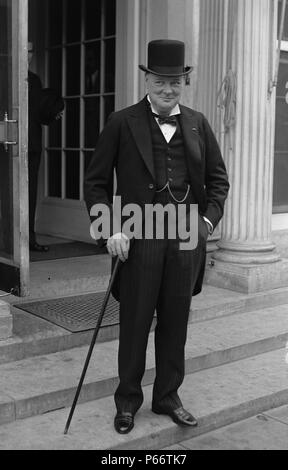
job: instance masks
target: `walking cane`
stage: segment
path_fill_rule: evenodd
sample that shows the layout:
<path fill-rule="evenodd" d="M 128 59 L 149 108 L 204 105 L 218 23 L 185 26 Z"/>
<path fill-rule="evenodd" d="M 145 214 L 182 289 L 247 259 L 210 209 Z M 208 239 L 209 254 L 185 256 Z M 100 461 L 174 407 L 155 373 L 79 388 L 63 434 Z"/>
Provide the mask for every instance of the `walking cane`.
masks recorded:
<path fill-rule="evenodd" d="M 120 264 L 120 258 L 118 257 L 114 266 L 108 288 L 105 295 L 99 316 L 95 329 L 91 342 L 85 362 L 78 386 L 76 392 L 72 406 L 65 427 L 64 434 L 67 434 L 73 415 L 83 383 L 87 370 L 93 350 L 102 321 L 112 288 L 116 274 Z"/>

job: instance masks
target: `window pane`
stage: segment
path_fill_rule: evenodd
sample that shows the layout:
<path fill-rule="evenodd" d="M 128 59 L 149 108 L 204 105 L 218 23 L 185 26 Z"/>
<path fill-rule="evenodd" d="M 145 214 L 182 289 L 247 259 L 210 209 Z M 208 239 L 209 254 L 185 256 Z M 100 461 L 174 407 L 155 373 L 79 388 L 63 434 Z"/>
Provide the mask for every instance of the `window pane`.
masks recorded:
<path fill-rule="evenodd" d="M 66 50 L 66 58 L 67 62 L 66 75 L 66 92 L 68 96 L 75 95 L 80 95 L 80 46 L 68 46 Z"/>
<path fill-rule="evenodd" d="M 80 144 L 79 136 L 80 122 L 80 113 L 79 98 L 75 99 L 70 99 L 66 100 L 66 113 L 65 111 L 66 117 L 66 147 L 73 148 L 78 148 Z"/>
<path fill-rule="evenodd" d="M 277 98 L 277 105 L 276 109 L 277 109 L 276 118 L 275 141 L 275 147 L 276 151 L 288 151 L 288 105 L 283 98 Z"/>
<path fill-rule="evenodd" d="M 56 89 L 59 92 L 61 92 L 62 82 L 62 49 L 58 48 L 60 49 L 54 49 L 49 51 L 49 87 Z"/>
<path fill-rule="evenodd" d="M 61 148 L 61 119 L 54 121 L 48 126 L 48 146 L 51 147 L 57 147 Z"/>
<path fill-rule="evenodd" d="M 288 40 L 288 10 L 286 6 L 285 14 L 284 27 L 283 36 L 283 40 Z M 280 28 L 280 24 L 282 8 L 282 2 L 280 2 L 278 6 L 278 36 L 276 37 L 279 37 Z"/>
<path fill-rule="evenodd" d="M 104 98 L 105 108 L 105 124 L 110 114 L 114 111 L 115 107 L 115 99 L 114 95 L 110 95 L 112 96 L 107 96 Z"/>
<path fill-rule="evenodd" d="M 100 93 L 100 66 L 101 58 L 100 60 L 101 55 L 100 50 L 100 41 L 86 46 L 85 55 L 85 94 Z"/>
<path fill-rule="evenodd" d="M 14 180 L 13 175 L 13 164 L 12 151 L 11 147 L 6 151 L 2 143 L 0 143 L 0 255 L 6 258 L 13 258 L 13 233 L 14 227 L 13 220 L 14 216 L 13 199 Z M 11 19 L 12 8 L 11 1 L 6 0 L 0 2 L 0 120 L 4 119 L 5 110 L 11 117 L 12 95 L 12 73 L 11 40 L 12 36 Z"/>
<path fill-rule="evenodd" d="M 51 197 L 56 197 L 61 198 L 61 151 L 49 151 L 48 154 L 48 195 Z"/>
<path fill-rule="evenodd" d="M 66 154 L 66 198 L 73 199 L 79 199 L 79 181 L 80 163 L 79 152 L 71 151 L 67 151 Z"/>
<path fill-rule="evenodd" d="M 86 39 L 95 39 L 101 37 L 101 0 L 86 0 L 86 12 L 85 16 L 86 36 L 85 34 Z"/>
<path fill-rule="evenodd" d="M 115 39 L 105 40 L 105 92 L 114 92 L 115 88 Z"/>
<path fill-rule="evenodd" d="M 287 100 L 288 103 L 288 96 L 287 98 L 288 90 L 288 75 L 287 77 L 288 69 L 288 52 L 282 51 L 281 52 L 280 61 L 277 84 L 277 97 L 280 97 Z"/>
<path fill-rule="evenodd" d="M 105 34 L 106 36 L 115 35 L 116 27 L 116 1 L 114 0 L 105 0 L 104 4 L 105 6 Z"/>
<path fill-rule="evenodd" d="M 96 143 L 99 133 L 99 98 L 86 98 L 85 101 L 85 148 L 95 148 Z"/>
<path fill-rule="evenodd" d="M 67 8 L 67 29 L 66 42 L 68 43 L 75 42 L 79 42 L 81 38 L 81 8 L 82 2 L 79 0 L 69 0 L 66 2 Z"/>
<path fill-rule="evenodd" d="M 288 152 L 284 153 L 277 153 L 276 151 L 275 156 L 274 178 L 273 193 L 273 198 L 274 212 L 288 212 L 288 200 L 287 187 L 288 165 Z"/>
<path fill-rule="evenodd" d="M 279 78 L 277 86 L 276 114 L 275 135 L 274 173 L 273 196 L 273 213 L 288 212 L 288 193 L 287 189 L 288 173 L 288 87 L 288 52 L 281 52 L 281 59 L 279 71 Z"/>
<path fill-rule="evenodd" d="M 49 42 L 50 46 L 58 45 L 62 44 L 62 33 L 63 11 L 63 0 L 48 0 L 49 10 Z"/>
<path fill-rule="evenodd" d="M 5 151 L 4 146 L 0 143 L 0 256 L 11 258 L 13 253 L 13 171 L 11 154 Z"/>

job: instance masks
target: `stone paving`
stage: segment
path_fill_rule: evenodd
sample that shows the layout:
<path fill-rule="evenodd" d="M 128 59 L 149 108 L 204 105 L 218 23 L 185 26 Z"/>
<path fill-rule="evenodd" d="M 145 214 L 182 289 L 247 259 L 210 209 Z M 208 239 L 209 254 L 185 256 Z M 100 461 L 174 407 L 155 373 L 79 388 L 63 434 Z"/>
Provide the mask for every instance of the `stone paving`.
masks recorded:
<path fill-rule="evenodd" d="M 154 415 L 151 411 L 151 403 L 152 385 L 144 387 L 145 402 L 135 418 L 135 427 L 129 435 L 118 435 L 113 428 L 115 409 L 113 397 L 109 396 L 90 402 L 78 405 L 68 435 L 64 437 L 63 430 L 68 414 L 68 408 L 16 421 L 0 426 L 0 449 L 7 449 L 160 449 L 175 443 L 184 442 L 215 429 L 283 405 L 288 403 L 288 373 L 284 350 L 279 349 L 271 352 L 187 375 L 181 390 L 181 396 L 185 405 L 199 419 L 199 426 L 195 428 L 182 428 L 176 425 L 167 417 Z M 21 389 L 17 392 L 21 396 Z"/>
<path fill-rule="evenodd" d="M 186 349 L 186 376 L 181 392 L 183 403 L 199 420 L 199 426 L 194 429 L 179 428 L 168 417 L 152 415 L 151 410 L 151 392 L 154 373 L 154 359 L 153 332 L 150 337 L 147 355 L 147 373 L 144 378 L 145 401 L 135 420 L 135 427 L 129 436 L 118 436 L 112 427 L 115 410 L 112 394 L 117 382 L 117 339 L 97 343 L 80 399 L 68 436 L 63 436 L 64 427 L 87 352 L 87 345 L 75 344 L 69 348 L 63 342 L 73 337 L 54 326 L 45 327 L 43 322 L 19 313 L 14 315 L 14 326 L 16 330 L 25 324 L 24 337 L 0 341 L 0 378 L 0 449 L 163 449 L 174 443 L 183 448 L 211 447 L 211 442 L 216 447 L 248 446 L 244 436 L 244 421 L 247 417 L 252 434 L 257 435 L 257 429 L 263 429 L 263 440 L 259 439 L 254 445 L 269 445 L 268 436 L 276 433 L 279 437 L 278 447 L 283 445 L 287 424 L 282 416 L 271 415 L 277 412 L 276 408 L 288 404 L 288 365 L 286 361 L 288 332 L 288 289 L 278 289 L 260 294 L 246 295 L 204 285 L 203 292 L 193 300 Z M 228 440 L 229 431 L 222 437 L 226 425 L 236 427 L 239 423 L 239 444 Z M 28 355 L 15 362 L 15 348 L 23 348 L 26 343 Z M 53 338 L 60 343 L 56 352 L 49 350 L 47 341 L 51 342 Z M 46 345 L 41 354 L 41 340 Z M 210 434 L 212 440 L 204 441 Z M 34 351 L 35 341 L 39 347 Z M 26 336 L 30 334 L 29 344 Z M 260 413 L 260 417 L 252 417 Z"/>
<path fill-rule="evenodd" d="M 282 305 L 272 308 L 214 319 L 189 324 L 186 347 L 186 374 L 192 373 L 251 356 L 279 348 L 285 358 L 285 345 L 288 338 L 288 305 Z M 0 393 L 10 398 L 11 403 L 15 403 L 17 410 L 17 417 L 23 417 L 47 411 L 62 406 L 67 406 L 71 397 L 84 363 L 88 346 L 84 346 L 54 353 L 36 356 L 17 361 L 7 362 L 0 365 Z M 112 393 L 117 382 L 117 360 L 118 340 L 96 343 L 83 389 L 83 400 L 93 399 Z M 153 383 L 154 375 L 154 334 L 151 332 L 148 344 L 146 366 L 145 384 Z M 0 422 L 7 421 L 6 408 L 2 419 L 2 409 L 0 403 Z M 11 420 L 15 419 L 12 412 Z"/>
<path fill-rule="evenodd" d="M 175 445 L 167 447 L 163 449 L 166 453 L 170 450 L 188 451 L 197 450 L 288 450 L 288 405 L 267 411 L 250 418 L 224 427 L 208 433 L 204 435 L 198 436 Z"/>

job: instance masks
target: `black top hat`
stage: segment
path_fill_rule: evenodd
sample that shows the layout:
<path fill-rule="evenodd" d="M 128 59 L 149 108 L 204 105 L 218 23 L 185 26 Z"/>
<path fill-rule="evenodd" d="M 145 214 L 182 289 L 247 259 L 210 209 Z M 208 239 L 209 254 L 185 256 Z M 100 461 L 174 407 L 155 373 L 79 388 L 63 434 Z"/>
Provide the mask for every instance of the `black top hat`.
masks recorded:
<path fill-rule="evenodd" d="M 39 119 L 41 124 L 48 125 L 53 122 L 56 117 L 58 113 L 62 112 L 65 106 L 64 100 L 62 98 L 56 90 L 51 88 L 43 88 L 40 93 L 39 104 Z"/>
<path fill-rule="evenodd" d="M 139 65 L 139 68 L 143 71 L 157 75 L 166 76 L 171 76 L 175 77 L 189 74 L 194 68 L 190 66 L 184 66 L 185 46 L 183 42 L 175 40 L 168 40 L 155 40 L 148 43 L 148 68 L 143 65 Z"/>

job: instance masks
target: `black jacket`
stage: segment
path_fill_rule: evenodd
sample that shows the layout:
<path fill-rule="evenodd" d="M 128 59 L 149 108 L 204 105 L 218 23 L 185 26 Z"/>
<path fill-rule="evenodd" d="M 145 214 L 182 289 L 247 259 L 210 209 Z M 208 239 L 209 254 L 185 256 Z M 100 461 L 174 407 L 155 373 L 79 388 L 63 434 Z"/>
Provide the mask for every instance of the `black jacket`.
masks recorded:
<path fill-rule="evenodd" d="M 112 114 L 99 138 L 92 160 L 86 173 L 84 189 L 86 203 L 89 212 L 93 205 L 100 202 L 108 204 L 112 202 L 112 193 L 113 169 L 116 168 L 117 182 L 117 195 L 121 195 L 123 204 L 136 203 L 140 205 L 152 203 L 155 195 L 155 175 L 152 148 L 151 133 L 147 113 L 146 98 L 139 103 L 123 110 Z M 199 212 L 210 220 L 215 228 L 223 214 L 224 203 L 228 193 L 229 185 L 225 165 L 216 139 L 205 117 L 200 113 L 184 106 L 180 105 L 181 114 L 180 118 L 192 191 L 199 208 Z"/>
<path fill-rule="evenodd" d="M 42 125 L 49 125 L 54 122 L 56 117 L 59 112 L 63 111 L 64 107 L 64 101 L 57 91 L 51 88 L 42 88 L 41 79 L 34 73 L 30 71 L 28 73 L 28 123 L 28 146 L 29 152 L 36 152 L 38 153 L 42 151 Z"/>
<path fill-rule="evenodd" d="M 113 172 L 116 168 L 117 184 L 116 194 L 122 197 L 122 205 L 132 203 L 142 206 L 153 203 L 156 188 L 151 135 L 148 118 L 147 97 L 135 105 L 112 114 L 100 136 L 93 156 L 85 176 L 84 189 L 85 199 L 89 213 L 93 205 L 97 203 L 103 203 L 111 206 L 113 191 Z M 181 114 L 180 119 L 190 180 L 191 188 L 200 214 L 207 217 L 212 223 L 215 229 L 223 214 L 224 205 L 229 189 L 228 177 L 223 159 L 218 144 L 207 120 L 201 113 L 180 105 Z M 195 289 L 194 296 L 201 291 L 205 265 L 205 256 L 204 256 L 200 275 Z"/>

